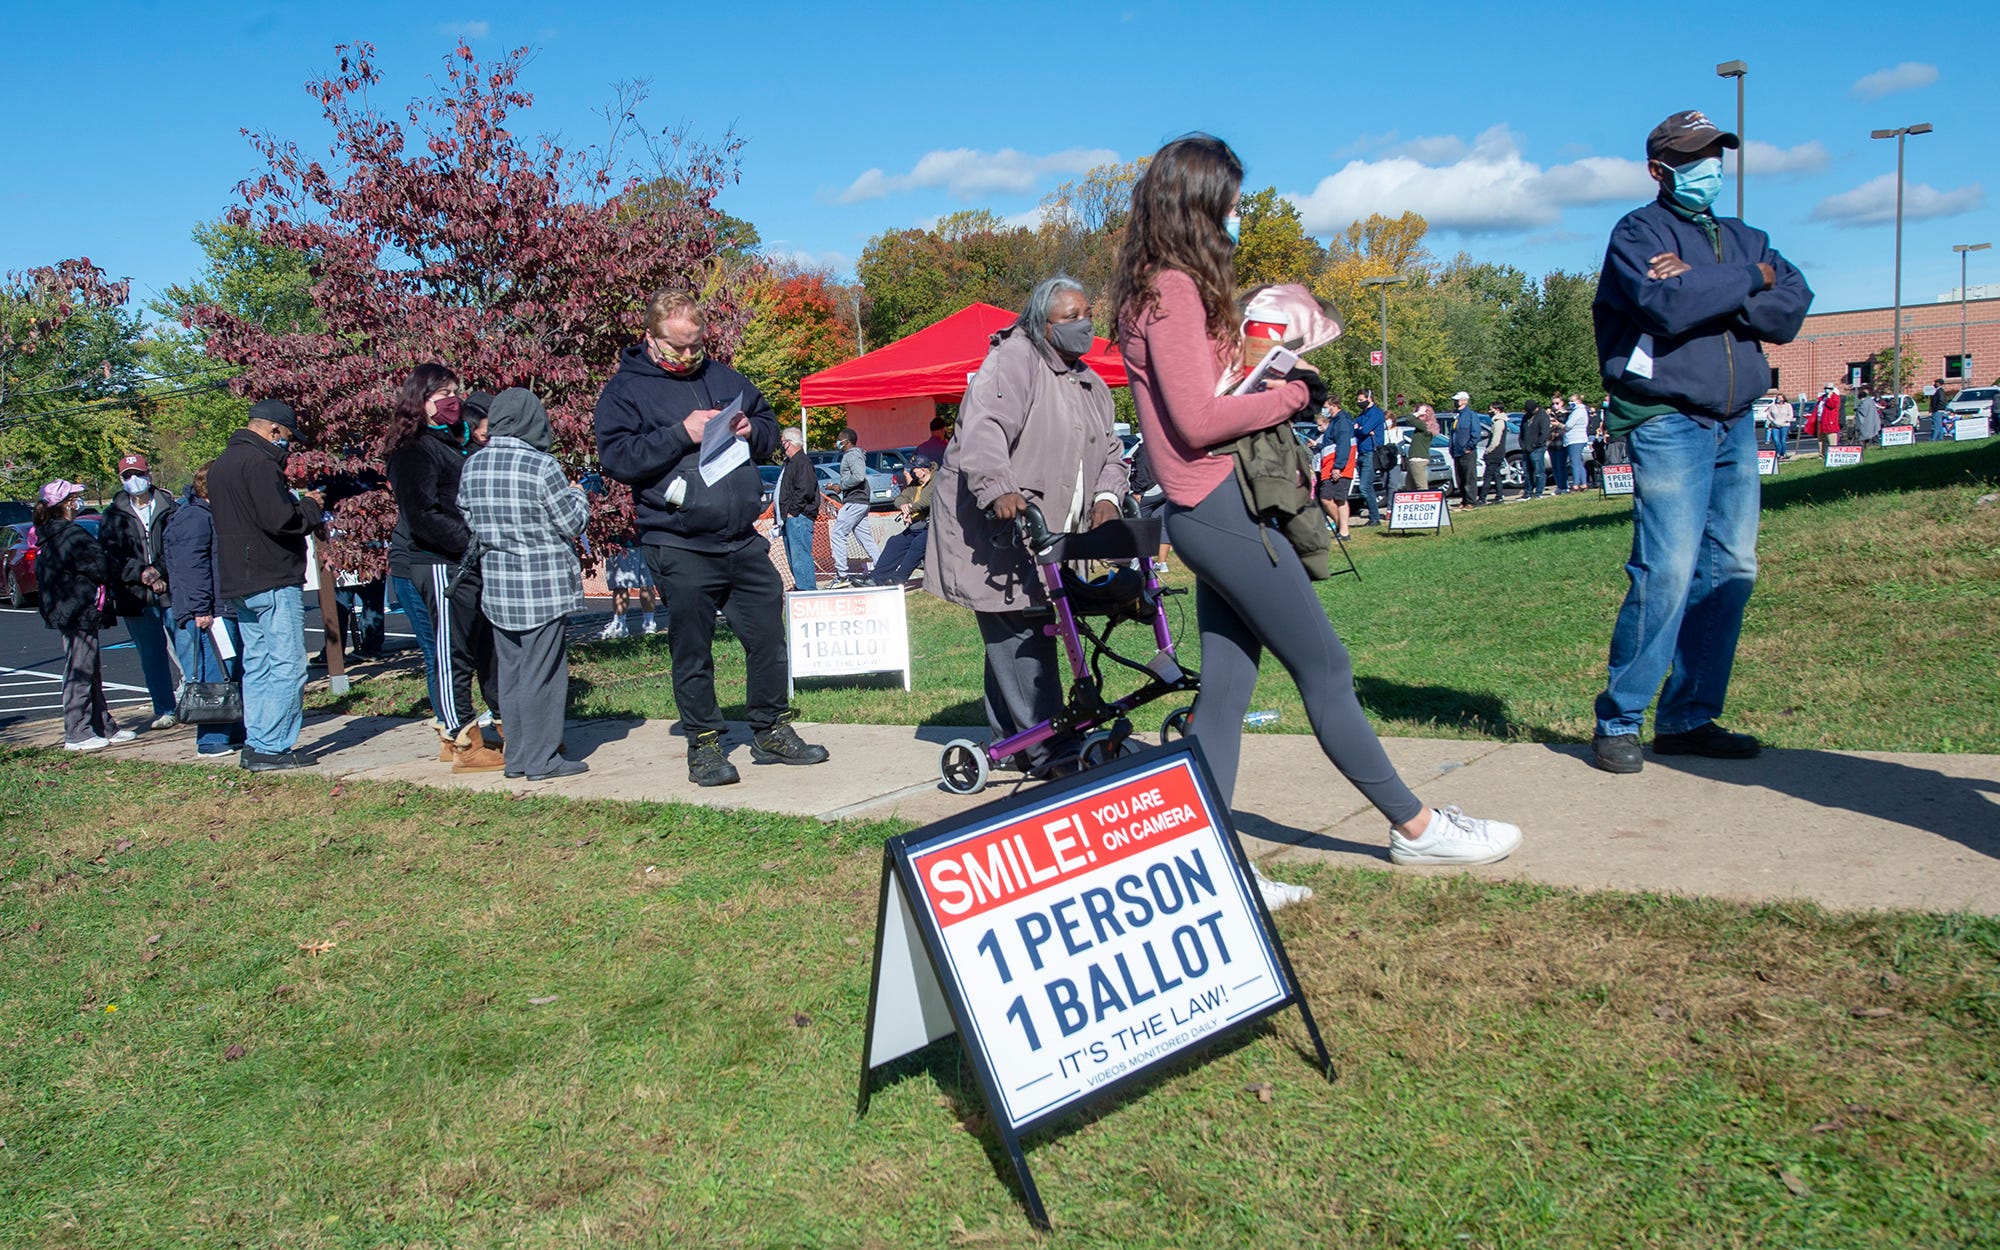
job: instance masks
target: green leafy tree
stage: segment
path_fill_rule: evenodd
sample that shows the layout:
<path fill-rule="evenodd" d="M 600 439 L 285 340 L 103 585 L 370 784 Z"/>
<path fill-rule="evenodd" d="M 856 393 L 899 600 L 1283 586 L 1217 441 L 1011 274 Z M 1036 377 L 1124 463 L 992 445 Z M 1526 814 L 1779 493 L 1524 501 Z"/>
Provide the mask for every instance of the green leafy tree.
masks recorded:
<path fill-rule="evenodd" d="M 1901 386 L 1906 394 L 1923 384 L 1928 364 L 1910 339 L 1906 338 L 1901 342 L 1900 371 Z M 1895 383 L 1891 380 L 1896 376 L 1896 354 L 1893 346 L 1885 346 L 1872 356 L 1874 385 L 1885 393 Z"/>
<path fill-rule="evenodd" d="M 40 482 L 59 476 L 104 488 L 115 479 L 116 459 L 134 450 L 148 451 L 138 407 L 143 374 L 137 346 L 141 324 L 125 307 L 130 283 L 112 282 L 85 257 L 8 274 L 0 286 L 0 485 L 9 495 L 22 496 Z"/>
<path fill-rule="evenodd" d="M 1343 315 L 1347 331 L 1340 340 L 1308 357 L 1327 376 L 1331 389 L 1346 398 L 1363 386 L 1380 389 L 1381 367 L 1370 363 L 1369 353 L 1381 349 L 1383 296 L 1363 279 L 1403 274 L 1409 282 L 1388 288 L 1388 393 L 1379 397 L 1386 406 L 1400 392 L 1415 400 L 1437 398 L 1450 391 L 1454 368 L 1441 319 L 1424 293 L 1437 266 L 1423 242 L 1429 226 L 1420 214 L 1408 212 L 1392 218 L 1375 213 L 1330 238 L 1325 258 L 1311 284 L 1316 293 L 1336 303 Z"/>
<path fill-rule="evenodd" d="M 1500 401 L 1517 410 L 1530 400 L 1546 402 L 1554 391 L 1592 395 L 1601 387 L 1590 307 L 1598 284 L 1596 273 L 1571 274 L 1560 270 L 1548 273 L 1514 309 L 1508 320 L 1500 371 Z"/>
<path fill-rule="evenodd" d="M 1235 253 L 1236 276 L 1240 287 L 1248 288 L 1271 283 L 1309 283 L 1323 262 L 1323 249 L 1306 234 L 1298 210 L 1272 187 L 1242 194 L 1239 206 L 1241 220 L 1240 241 Z"/>
<path fill-rule="evenodd" d="M 1447 350 L 1455 365 L 1453 390 L 1466 389 L 1479 402 L 1502 397 L 1502 360 L 1509 321 L 1514 309 L 1532 296 L 1532 282 L 1526 273 L 1507 265 L 1476 261 L 1462 251 L 1439 272 L 1437 279 L 1424 288 L 1424 297 L 1431 303 L 1445 336 Z"/>

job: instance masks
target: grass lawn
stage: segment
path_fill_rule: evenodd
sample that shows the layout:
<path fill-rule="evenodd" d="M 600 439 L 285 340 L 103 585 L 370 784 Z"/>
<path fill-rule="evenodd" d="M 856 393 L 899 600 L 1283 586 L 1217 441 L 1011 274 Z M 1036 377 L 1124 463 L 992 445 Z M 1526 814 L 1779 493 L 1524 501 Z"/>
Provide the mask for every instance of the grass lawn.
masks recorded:
<path fill-rule="evenodd" d="M 455 793 L 0 750 L 0 1241 L 36 1247 L 499 1245 L 1017 1246 L 1967 1246 L 2000 1244 L 2000 923 L 1961 915 L 1830 915 L 1807 905 L 1753 907 L 1359 871 L 1309 872 L 1320 896 L 1279 923 L 1341 1071 L 1331 1086 L 1313 1073 L 1295 1014 L 1029 1146 L 1056 1234 L 1029 1232 L 971 1078 L 948 1041 L 903 1062 L 860 1122 L 853 1113 L 883 827 L 683 808 Z M 1597 543 L 1593 508 L 1569 508 L 1553 545 Z M 1507 552 L 1505 510 L 1449 550 Z"/>
<path fill-rule="evenodd" d="M 1784 748 L 2000 752 L 2000 505 L 1977 501 L 2000 488 L 2000 439 L 1980 442 L 1869 450 L 1862 467 L 1832 470 L 1800 458 L 1766 481 L 1758 588 L 1749 606 L 1726 722 Z M 1592 495 L 1491 507 L 1460 515 L 1450 536 L 1390 536 L 1361 529 L 1352 549 L 1363 580 L 1342 576 L 1319 586 L 1326 609 L 1353 653 L 1361 702 L 1384 735 L 1547 741 L 1587 741 L 1630 544 L 1630 501 Z M 797 701 L 809 721 L 980 725 L 981 651 L 969 614 L 918 593 L 910 602 L 915 690 L 905 693 L 899 680 L 807 686 Z M 659 638 L 577 646 L 572 655 L 572 713 L 584 717 L 674 717 L 666 643 Z M 417 715 L 424 691 L 413 657 L 401 674 L 358 683 L 340 699 L 316 692 L 319 707 L 385 715 Z M 1282 713 L 1272 732 L 1305 732 L 1306 722 L 1293 684 L 1277 665 L 1267 663 L 1255 705 Z M 742 688 L 741 650 L 725 643 L 716 652 L 725 706 Z M 1180 598 L 1175 636 L 1193 664 L 1200 665 L 1191 598 Z M 1148 732 L 1168 707 L 1146 708 Z M 1172 584 L 1190 585 L 1176 566 Z"/>

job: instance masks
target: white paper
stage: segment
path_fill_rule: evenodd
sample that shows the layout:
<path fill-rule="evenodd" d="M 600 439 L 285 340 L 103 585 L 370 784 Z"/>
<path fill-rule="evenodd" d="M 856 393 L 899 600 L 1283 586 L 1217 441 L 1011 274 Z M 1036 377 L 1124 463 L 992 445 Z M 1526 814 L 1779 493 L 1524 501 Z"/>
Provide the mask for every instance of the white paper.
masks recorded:
<path fill-rule="evenodd" d="M 212 619 L 209 632 L 221 660 L 225 663 L 235 657 L 237 653 L 226 627 L 224 618 L 218 617 Z"/>
<path fill-rule="evenodd" d="M 1630 355 L 1626 372 L 1636 377 L 1651 379 L 1654 375 L 1654 364 L 1652 353 L 1654 344 L 1652 335 L 1641 333 Z"/>
<path fill-rule="evenodd" d="M 750 461 L 747 441 L 735 435 L 730 427 L 735 418 L 742 410 L 742 398 L 740 394 L 708 421 L 704 428 L 699 461 L 700 476 L 706 485 L 713 486 L 734 469 Z"/>

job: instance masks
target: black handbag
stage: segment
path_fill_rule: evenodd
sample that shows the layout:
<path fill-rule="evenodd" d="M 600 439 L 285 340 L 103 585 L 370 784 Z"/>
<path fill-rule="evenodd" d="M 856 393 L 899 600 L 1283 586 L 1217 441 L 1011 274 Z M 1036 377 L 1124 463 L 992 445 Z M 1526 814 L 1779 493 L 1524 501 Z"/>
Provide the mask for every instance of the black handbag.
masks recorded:
<path fill-rule="evenodd" d="M 209 682 L 184 681 L 179 691 L 175 715 L 179 722 L 193 724 L 230 724 L 243 719 L 244 710 L 240 683 L 231 681 Z M 203 631 L 203 644 L 214 648 L 213 638 Z"/>

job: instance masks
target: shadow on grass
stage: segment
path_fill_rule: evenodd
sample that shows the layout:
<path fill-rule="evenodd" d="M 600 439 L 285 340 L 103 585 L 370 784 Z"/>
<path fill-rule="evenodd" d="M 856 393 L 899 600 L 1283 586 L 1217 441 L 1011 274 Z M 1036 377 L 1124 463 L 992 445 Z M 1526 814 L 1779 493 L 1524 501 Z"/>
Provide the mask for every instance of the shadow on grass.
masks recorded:
<path fill-rule="evenodd" d="M 1467 731 L 1481 737 L 1514 740 L 1560 741 L 1566 736 L 1548 728 L 1519 721 L 1510 715 L 1504 700 L 1492 694 L 1435 685 L 1414 685 L 1374 676 L 1357 676 L 1355 683 L 1357 697 L 1364 708 L 1380 717 L 1405 720 Z"/>

